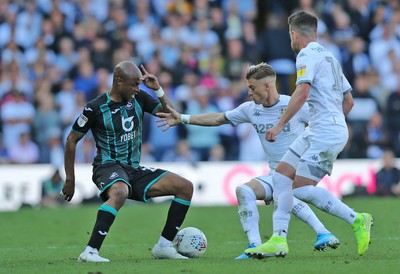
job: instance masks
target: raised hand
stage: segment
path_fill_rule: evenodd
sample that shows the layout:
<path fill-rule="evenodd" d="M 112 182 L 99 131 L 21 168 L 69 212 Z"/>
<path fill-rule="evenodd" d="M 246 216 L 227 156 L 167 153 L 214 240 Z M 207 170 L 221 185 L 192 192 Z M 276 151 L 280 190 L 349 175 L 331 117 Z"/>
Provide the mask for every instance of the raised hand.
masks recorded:
<path fill-rule="evenodd" d="M 181 121 L 181 114 L 174 109 L 169 106 L 167 106 L 167 107 L 170 112 L 171 113 L 157 112 L 156 115 L 161 119 L 157 119 L 156 122 L 158 123 L 157 127 L 162 127 L 162 131 L 166 131 L 170 128 L 180 123 Z"/>
<path fill-rule="evenodd" d="M 158 90 L 160 87 L 160 85 L 156 76 L 147 72 L 147 71 L 143 65 L 141 65 L 140 68 L 142 72 L 143 76 L 140 78 L 142 82 L 143 82 L 145 86 L 153 90 Z"/>

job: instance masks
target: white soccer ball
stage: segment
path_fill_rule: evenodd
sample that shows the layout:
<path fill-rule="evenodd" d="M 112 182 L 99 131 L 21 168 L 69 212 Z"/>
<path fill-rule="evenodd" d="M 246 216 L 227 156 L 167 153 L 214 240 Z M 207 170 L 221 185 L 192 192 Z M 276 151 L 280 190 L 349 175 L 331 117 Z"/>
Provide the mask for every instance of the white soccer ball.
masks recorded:
<path fill-rule="evenodd" d="M 207 248 L 207 240 L 205 235 L 200 229 L 193 227 L 187 227 L 180 230 L 175 237 L 173 242 L 176 249 L 181 255 L 191 258 L 197 258 L 203 255 Z"/>

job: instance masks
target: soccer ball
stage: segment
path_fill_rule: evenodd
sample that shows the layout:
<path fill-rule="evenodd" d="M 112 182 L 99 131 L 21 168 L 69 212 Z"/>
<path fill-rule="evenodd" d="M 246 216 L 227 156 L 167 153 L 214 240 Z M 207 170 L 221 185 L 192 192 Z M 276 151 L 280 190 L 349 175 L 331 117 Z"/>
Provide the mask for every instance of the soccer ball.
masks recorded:
<path fill-rule="evenodd" d="M 175 237 L 173 242 L 176 249 L 181 255 L 191 258 L 197 258 L 203 255 L 207 248 L 207 240 L 205 235 L 200 229 L 193 227 L 187 227 L 180 230 Z"/>

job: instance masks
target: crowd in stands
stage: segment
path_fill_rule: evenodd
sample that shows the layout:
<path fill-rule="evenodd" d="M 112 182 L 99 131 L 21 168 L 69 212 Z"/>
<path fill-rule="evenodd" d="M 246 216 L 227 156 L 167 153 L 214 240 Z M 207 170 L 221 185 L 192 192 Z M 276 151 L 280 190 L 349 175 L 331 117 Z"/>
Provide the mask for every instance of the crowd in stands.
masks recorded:
<path fill-rule="evenodd" d="M 291 94 L 295 87 L 295 55 L 291 49 L 286 17 L 297 8 L 315 13 L 320 19 L 318 27 L 319 42 L 329 49 L 342 64 L 346 76 L 352 84 L 355 106 L 348 116 L 350 139 L 340 158 L 381 158 L 387 149 L 393 150 L 395 157 L 400 157 L 400 0 L 309 0 L 289 1 L 267 0 L 13 0 L 1 0 L 0 5 L 0 163 L 50 163 L 59 169 L 62 165 L 65 139 L 73 123 L 87 102 L 110 89 L 112 82 L 112 70 L 119 61 L 130 60 L 138 65 L 143 64 L 149 72 L 156 75 L 171 100 L 179 111 L 189 114 L 226 111 L 249 99 L 244 75 L 248 65 L 263 62 L 271 64 L 278 76 L 278 90 L 283 94 Z M 229 125 L 212 128 L 183 125 L 162 133 L 155 123 L 156 117 L 145 116 L 143 134 L 142 161 L 219 161 L 224 160 L 257 161 L 265 158 L 252 125 L 234 128 Z M 76 163 L 91 163 L 96 152 L 93 140 L 89 134 L 78 145 Z"/>

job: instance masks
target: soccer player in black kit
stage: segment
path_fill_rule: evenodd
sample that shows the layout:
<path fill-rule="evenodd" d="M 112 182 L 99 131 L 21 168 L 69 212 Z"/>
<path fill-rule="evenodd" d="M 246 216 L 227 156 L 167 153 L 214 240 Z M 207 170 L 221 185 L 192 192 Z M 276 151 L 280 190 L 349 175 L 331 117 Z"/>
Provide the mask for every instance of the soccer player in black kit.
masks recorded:
<path fill-rule="evenodd" d="M 67 139 L 65 150 L 65 165 L 66 179 L 61 194 L 67 202 L 72 200 L 74 194 L 75 186 L 74 161 L 77 142 L 91 129 L 96 143 L 97 153 L 93 163 L 93 181 L 100 191 L 100 197 L 104 202 L 99 208 L 96 221 L 89 241 L 86 248 L 78 258 L 78 262 L 109 262 L 109 260 L 100 256 L 99 251 L 104 240 L 118 212 L 127 199 L 145 202 L 154 197 L 171 195 L 175 196 L 170 206 L 166 222 L 158 242 L 152 250 L 152 256 L 157 259 L 187 259 L 187 257 L 180 255 L 172 245 L 172 241 L 183 221 L 189 208 L 193 193 L 193 186 L 191 182 L 174 173 L 164 170 L 140 166 L 139 162 L 141 153 L 143 114 L 147 112 L 153 115 L 161 110 L 168 111 L 166 105 L 173 107 L 163 91 L 156 77 L 148 73 L 144 67 L 139 68 L 131 62 L 123 61 L 115 66 L 111 90 L 88 103 L 84 108 L 82 114 L 77 118 Z M 147 87 L 153 90 L 160 101 L 155 100 L 152 96 L 139 88 L 141 81 Z"/>

